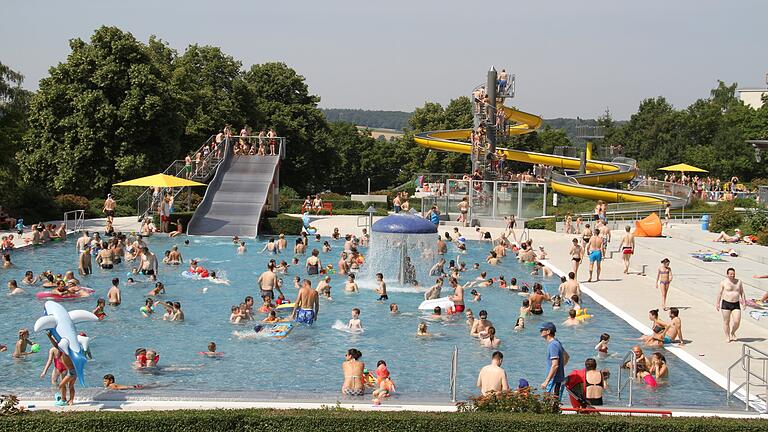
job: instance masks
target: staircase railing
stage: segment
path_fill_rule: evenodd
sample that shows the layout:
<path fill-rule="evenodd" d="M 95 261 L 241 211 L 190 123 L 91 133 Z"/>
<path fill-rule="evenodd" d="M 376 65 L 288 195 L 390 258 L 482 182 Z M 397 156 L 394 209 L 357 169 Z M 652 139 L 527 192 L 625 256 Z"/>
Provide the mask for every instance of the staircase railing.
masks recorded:
<path fill-rule="evenodd" d="M 634 352 L 630 350 L 624 357 L 620 363 L 618 371 L 617 396 L 620 401 L 621 399 L 623 389 L 628 387 L 628 406 L 631 407 L 633 402 L 633 383 L 635 379 L 636 373 L 637 360 Z M 624 365 L 628 363 L 630 364 L 629 375 L 622 381 L 622 373 L 624 369 Z"/>
<path fill-rule="evenodd" d="M 752 386 L 762 386 L 764 391 L 762 399 L 756 394 L 754 398 L 756 403 L 752 404 L 756 409 L 764 414 L 768 413 L 768 353 L 760 350 L 748 344 L 743 344 L 740 357 L 727 370 L 726 376 L 727 386 L 726 400 L 730 402 L 732 396 L 744 388 L 745 395 L 745 410 L 748 411 L 750 407 L 750 392 Z M 731 383 L 732 371 L 738 367 L 745 373 L 745 380 L 740 384 L 732 388 Z"/>

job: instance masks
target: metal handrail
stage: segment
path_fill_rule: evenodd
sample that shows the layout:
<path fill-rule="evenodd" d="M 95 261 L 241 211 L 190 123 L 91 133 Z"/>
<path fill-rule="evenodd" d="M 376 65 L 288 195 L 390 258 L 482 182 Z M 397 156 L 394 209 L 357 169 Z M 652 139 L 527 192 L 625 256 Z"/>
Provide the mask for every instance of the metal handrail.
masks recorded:
<path fill-rule="evenodd" d="M 621 399 L 622 390 L 628 386 L 628 406 L 632 407 L 633 389 L 633 383 L 635 379 L 637 360 L 634 352 L 631 349 L 623 358 L 619 366 L 618 373 L 617 396 L 620 401 Z M 622 373 L 623 367 L 628 361 L 630 364 L 630 374 L 624 382 L 622 382 Z"/>
<path fill-rule="evenodd" d="M 64 213 L 64 224 L 66 232 L 78 232 L 83 230 L 84 218 L 85 210 L 72 210 Z M 70 222 L 74 222 L 72 227 L 70 230 Z"/>
<path fill-rule="evenodd" d="M 455 344 L 452 355 L 450 375 L 450 388 L 451 402 L 456 402 L 456 397 L 457 387 L 456 383 L 457 379 L 458 359 L 458 348 Z"/>
<path fill-rule="evenodd" d="M 766 398 L 761 406 L 763 415 L 768 413 L 768 353 L 758 349 L 751 345 L 747 344 L 742 344 L 741 357 L 728 367 L 726 374 L 727 387 L 726 390 L 726 399 L 729 403 L 732 396 L 742 388 L 745 388 L 745 410 L 748 411 L 750 407 L 750 386 L 752 385 L 764 387 Z M 746 374 L 746 380 L 731 390 L 731 382 L 732 370 L 739 365 Z M 752 361 L 757 361 L 762 363 L 761 374 L 754 373 L 752 370 Z M 753 385 L 752 381 L 753 377 L 756 381 Z"/>

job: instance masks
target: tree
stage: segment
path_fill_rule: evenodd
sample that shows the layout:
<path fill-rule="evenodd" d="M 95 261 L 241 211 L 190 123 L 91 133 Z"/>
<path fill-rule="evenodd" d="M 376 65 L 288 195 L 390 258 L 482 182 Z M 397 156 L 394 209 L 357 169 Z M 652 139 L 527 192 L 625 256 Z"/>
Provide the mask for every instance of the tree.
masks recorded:
<path fill-rule="evenodd" d="M 41 185 L 55 192 L 68 192 L 92 196 L 106 193 L 115 181 L 131 176 L 164 169 L 170 159 L 178 153 L 181 127 L 180 105 L 171 88 L 165 66 L 156 64 L 155 53 L 128 33 L 113 27 L 101 27 L 95 31 L 88 43 L 80 39 L 70 40 L 71 52 L 66 61 L 50 69 L 50 76 L 42 79 L 37 93 L 32 99 L 30 114 L 30 131 L 25 138 L 26 150 L 17 154 L 23 180 Z"/>
<path fill-rule="evenodd" d="M 8 209 L 15 210 L 17 199 L 17 167 L 15 161 L 15 155 L 21 148 L 22 137 L 27 129 L 27 115 L 30 93 L 21 88 L 24 77 L 19 73 L 0 63 L 0 203 Z"/>

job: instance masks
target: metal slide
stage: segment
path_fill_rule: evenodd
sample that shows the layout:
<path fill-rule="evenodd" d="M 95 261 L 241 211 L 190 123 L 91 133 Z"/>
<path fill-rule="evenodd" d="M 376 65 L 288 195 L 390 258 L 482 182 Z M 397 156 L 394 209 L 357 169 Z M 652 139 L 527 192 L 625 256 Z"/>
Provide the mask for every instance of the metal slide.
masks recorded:
<path fill-rule="evenodd" d="M 258 233 L 259 222 L 266 205 L 270 187 L 274 180 L 280 161 L 280 156 L 242 156 L 233 154 L 228 144 L 225 149 L 225 155 L 206 191 L 205 195 L 190 221 L 187 233 L 193 235 L 228 236 L 255 237 Z"/>
<path fill-rule="evenodd" d="M 668 201 L 675 208 L 685 206 L 686 200 L 675 196 L 656 193 L 621 190 L 597 187 L 594 185 L 632 180 L 637 174 L 634 166 L 618 158 L 611 162 L 588 160 L 586 166 L 587 174 L 566 175 L 554 173 L 550 181 L 553 191 L 566 195 L 609 202 L 635 202 L 661 204 Z M 437 150 L 471 154 L 471 144 L 465 141 L 470 137 L 471 129 L 459 129 L 457 130 L 433 131 L 416 134 L 415 139 L 416 143 L 424 147 Z M 532 164 L 542 164 L 565 170 L 579 170 L 581 161 L 576 158 L 501 148 L 506 154 L 507 159 Z M 513 109 L 499 104 L 497 109 L 503 109 L 508 123 L 508 135 L 520 135 L 530 133 L 539 128 L 543 121 L 541 117 Z"/>

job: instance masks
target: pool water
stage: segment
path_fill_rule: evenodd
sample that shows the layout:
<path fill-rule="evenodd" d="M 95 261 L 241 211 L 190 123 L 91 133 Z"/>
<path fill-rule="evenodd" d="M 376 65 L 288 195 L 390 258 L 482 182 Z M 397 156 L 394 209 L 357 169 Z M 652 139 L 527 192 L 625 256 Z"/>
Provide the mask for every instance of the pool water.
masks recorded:
<path fill-rule="evenodd" d="M 78 324 L 78 330 L 89 333 L 94 360 L 86 365 L 86 385 L 98 389 L 103 375 L 111 372 L 122 385 L 139 383 L 158 387 L 147 394 L 186 392 L 191 399 L 205 394 L 263 392 L 302 396 L 337 394 L 342 383 L 341 363 L 347 349 L 355 347 L 363 353 L 362 359 L 372 370 L 380 359 L 386 360 L 401 399 L 449 399 L 449 372 L 453 346 L 459 346 L 458 395 L 461 399 L 478 392 L 475 386 L 479 369 L 489 363 L 492 350 L 480 346 L 470 335 L 463 318 L 454 321 L 428 322 L 431 339 L 414 336 L 422 315 L 417 309 L 424 295 L 390 288 L 388 303 L 379 303 L 371 282 L 361 281 L 360 294 L 343 293 L 343 276 L 332 275 L 333 301 L 322 299 L 319 320 L 311 327 L 297 327 L 286 339 L 242 338 L 237 335 L 252 333 L 253 322 L 237 326 L 228 321 L 231 306 L 241 303 L 247 294 L 259 299 L 255 281 L 272 256 L 258 253 L 266 239 L 250 240 L 246 255 L 237 255 L 230 241 L 218 238 L 190 237 L 190 246 L 184 247 L 183 240 L 157 236 L 147 242 L 158 256 L 177 243 L 186 261 L 197 256 L 205 267 L 229 278 L 232 285 L 219 285 L 180 276 L 187 266 L 161 266 L 159 280 L 166 284 L 167 294 L 157 299 L 180 302 L 187 318 L 185 322 L 163 322 L 160 311 L 152 318 L 143 318 L 139 310 L 152 286 L 149 282 L 125 286 L 127 267 L 124 262 L 112 270 L 95 269 L 95 274 L 84 278 L 82 284 L 96 290 L 94 297 L 65 303 L 66 309 L 94 309 L 97 297 L 105 297 L 113 277 L 121 278 L 122 306 L 106 308 L 107 318 L 100 322 Z M 535 326 L 548 319 L 558 324 L 558 337 L 572 357 L 567 370 L 582 368 L 584 359 L 595 356 L 594 347 L 603 331 L 611 334 L 610 356 L 597 364 L 613 372 L 605 404 L 618 404 L 615 393 L 617 366 L 639 335 L 629 325 L 588 298 L 583 303 L 595 317 L 589 322 L 574 328 L 560 325 L 567 316 L 566 308 L 554 312 L 546 303 L 544 317 L 530 317 L 523 332 L 512 331 L 522 299 L 515 293 L 495 287 L 479 288 L 483 300 L 466 305 L 476 313 L 484 308 L 496 328 L 510 385 L 516 386 L 519 378 L 525 378 L 536 387 L 546 375 L 546 348 Z M 0 355 L 0 388 L 50 396 L 50 377 L 39 378 L 49 345 L 43 333 L 31 336 L 43 346 L 41 353 L 16 361 L 10 356 L 18 328 L 31 328 L 43 311 L 43 302 L 33 296 L 42 288 L 21 286 L 28 292 L 19 296 L 0 295 L 0 342 L 9 345 L 9 351 Z M 673 355 L 666 353 L 671 373 L 669 382 L 651 390 L 640 384 L 635 387 L 636 406 L 721 407 L 725 404 L 723 390 Z M 13 253 L 14 269 L 2 270 L 4 279 L 21 281 L 26 269 L 38 273 L 49 269 L 57 273 L 76 269 L 77 257 L 74 240 Z M 517 277 L 520 282 L 542 282 L 549 292 L 556 292 L 559 280 L 534 277 L 511 256 L 494 268 L 484 265 L 490 276 Z M 139 347 L 154 348 L 161 354 L 160 370 L 151 374 L 133 369 L 134 350 Z M 353 307 L 360 308 L 365 334 L 351 334 L 332 328 L 337 320 L 346 323 Z M 460 257 L 470 269 L 473 262 L 483 262 L 488 245 L 469 241 L 468 253 Z M 282 287 L 288 299 L 295 299 L 294 276 L 308 277 L 303 266 L 291 267 Z M 337 262 L 344 242 L 328 239 L 334 249 L 319 256 L 324 264 Z M 214 359 L 198 355 L 213 340 L 225 356 Z M 479 276 L 479 271 L 468 271 L 461 276 L 465 282 Z M 397 302 L 402 314 L 389 314 L 389 302 Z M 291 262 L 292 252 L 274 257 Z M 456 248 L 450 247 L 448 259 L 456 259 Z M 308 249 L 322 246 L 312 241 Z"/>

